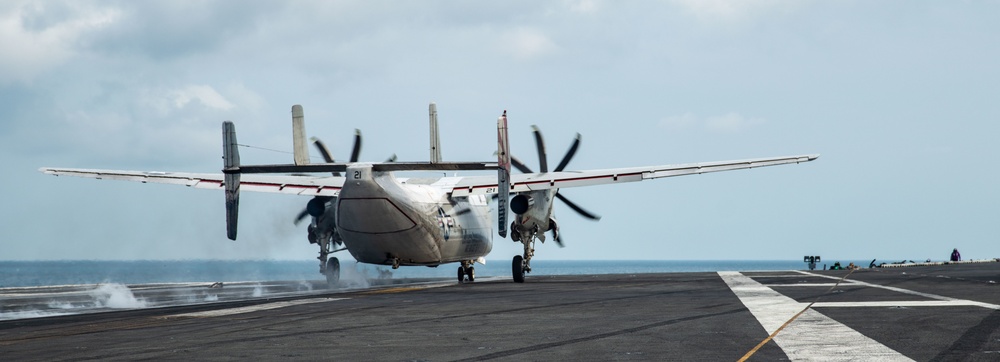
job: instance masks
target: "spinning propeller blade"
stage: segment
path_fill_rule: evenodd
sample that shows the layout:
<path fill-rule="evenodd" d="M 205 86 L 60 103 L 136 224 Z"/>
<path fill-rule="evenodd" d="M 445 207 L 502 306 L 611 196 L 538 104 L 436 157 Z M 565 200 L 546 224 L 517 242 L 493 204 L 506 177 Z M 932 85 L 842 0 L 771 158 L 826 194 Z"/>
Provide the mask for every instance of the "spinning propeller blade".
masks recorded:
<path fill-rule="evenodd" d="M 554 171 L 559 172 L 563 171 L 570 161 L 575 154 L 578 148 L 580 143 L 581 137 L 579 133 L 577 133 L 574 140 L 572 145 Z"/>
<path fill-rule="evenodd" d="M 523 173 L 533 173 L 533 171 L 522 162 L 520 160 L 513 156 L 511 156 L 511 162 L 512 166 L 513 166 Z"/>
<path fill-rule="evenodd" d="M 361 148 L 361 133 L 359 129 L 356 129 L 355 132 L 354 146 L 353 147 L 350 162 L 354 163 L 358 161 Z"/>
<path fill-rule="evenodd" d="M 297 215 L 293 223 L 297 225 L 308 215 L 318 216 L 322 214 L 322 210 L 317 211 L 317 205 L 323 205 L 330 198 L 317 196 L 310 200 L 305 209 Z M 326 163 L 335 163 L 335 159 L 333 158 L 332 154 L 322 141 L 315 137 L 311 137 L 310 139 L 321 155 Z M 360 130 L 356 129 L 355 134 L 351 157 L 351 162 L 357 162 L 360 152 L 362 139 Z M 340 172 L 331 172 L 332 176 L 341 176 Z M 395 155 L 393 155 L 388 162 L 395 162 Z M 313 210 L 310 212 L 310 205 L 312 205 Z"/>
<path fill-rule="evenodd" d="M 574 203 L 564 196 L 557 192 L 556 195 L 557 198 L 565 203 L 572 209 L 578 213 L 582 216 L 589 219 L 597 221 L 601 219 L 601 216 L 591 213 Z"/>
<path fill-rule="evenodd" d="M 297 216 L 294 221 L 294 224 L 297 225 L 306 217 L 309 216 L 308 210 L 307 209 L 303 209 Z"/>
<path fill-rule="evenodd" d="M 548 172 L 547 161 L 547 157 L 545 149 L 544 140 L 538 127 L 534 124 L 532 127 L 539 159 L 540 168 L 540 172 L 544 173 Z M 553 172 L 560 172 L 564 170 L 575 155 L 579 147 L 581 140 L 581 135 L 577 133 L 571 146 Z M 588 219 L 598 221 L 601 217 L 584 209 L 556 191 L 555 196 L 580 215 Z M 518 159 L 511 155 L 511 165 L 523 173 L 534 173 L 531 169 Z M 560 234 L 553 229 L 554 239 L 560 247 L 564 247 Z"/>
<path fill-rule="evenodd" d="M 548 172 L 547 161 L 547 157 L 543 138 L 539 129 L 536 125 L 532 125 L 534 137 L 535 137 L 536 145 L 538 153 L 540 168 L 540 172 L 544 173 Z"/>

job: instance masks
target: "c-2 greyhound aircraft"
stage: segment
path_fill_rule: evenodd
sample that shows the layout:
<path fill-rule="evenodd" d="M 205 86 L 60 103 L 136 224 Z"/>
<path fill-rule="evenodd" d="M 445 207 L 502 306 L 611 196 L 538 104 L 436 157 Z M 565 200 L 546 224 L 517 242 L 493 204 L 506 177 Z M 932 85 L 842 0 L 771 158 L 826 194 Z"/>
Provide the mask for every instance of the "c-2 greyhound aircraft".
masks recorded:
<path fill-rule="evenodd" d="M 393 162 L 394 158 L 382 163 L 357 162 L 360 134 L 356 138 L 350 162 L 336 163 L 320 141 L 314 142 L 327 162 L 315 164 L 309 162 L 302 106 L 292 106 L 294 164 L 270 165 L 241 165 L 234 123 L 227 121 L 223 123 L 224 168 L 220 174 L 52 168 L 40 168 L 42 173 L 92 178 L 174 184 L 225 191 L 227 235 L 236 241 L 239 191 L 282 193 L 312 197 L 297 221 L 308 215 L 313 217 L 308 229 L 309 241 L 320 246 L 320 271 L 332 286 L 338 282 L 340 271 L 339 260 L 330 253 L 347 250 L 358 262 L 393 266 L 435 266 L 458 262 L 457 281 L 475 281 L 473 262 L 484 263 L 492 248 L 491 198 L 497 201 L 498 235 L 507 237 L 508 207 L 515 214 L 509 226 L 510 238 L 523 244 L 523 254 L 514 256 L 512 262 L 513 281 L 521 283 L 530 270 L 536 240 L 545 243 L 547 230 L 561 247 L 559 227 L 553 214 L 553 202 L 558 198 L 583 216 L 595 220 L 600 218 L 584 210 L 558 192 L 563 188 L 632 182 L 667 177 L 807 162 L 818 158 L 816 154 L 701 163 L 575 171 L 564 170 L 580 144 L 579 133 L 565 156 L 553 171 L 548 170 L 545 150 L 540 131 L 533 126 L 541 172 L 533 172 L 509 153 L 506 110 L 498 120 L 497 162 L 443 162 L 441 158 L 436 106 L 433 102 L 429 106 L 430 125 L 430 161 L 417 163 Z M 496 169 L 498 176 L 478 176 L 423 178 L 396 177 L 398 171 L 451 171 Z M 510 175 L 511 165 L 525 173 Z M 314 173 L 329 173 L 333 175 L 307 176 Z"/>

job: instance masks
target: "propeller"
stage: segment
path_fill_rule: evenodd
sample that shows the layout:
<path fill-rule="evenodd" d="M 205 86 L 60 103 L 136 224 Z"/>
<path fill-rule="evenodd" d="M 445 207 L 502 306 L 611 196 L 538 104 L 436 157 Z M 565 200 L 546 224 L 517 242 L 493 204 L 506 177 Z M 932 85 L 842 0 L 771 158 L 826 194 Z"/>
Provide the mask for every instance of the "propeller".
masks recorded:
<path fill-rule="evenodd" d="M 308 202 L 306 208 L 297 215 L 293 223 L 297 225 L 308 216 L 319 217 L 325 212 L 325 204 L 334 198 L 327 196 L 316 196 Z M 321 155 L 326 163 L 335 163 L 335 160 L 324 143 L 316 137 L 311 137 L 310 139 Z M 353 163 L 358 161 L 362 143 L 361 131 L 355 128 L 355 133 L 354 142 L 351 155 L 349 160 Z M 397 157 L 394 153 L 384 162 L 396 162 Z M 331 176 L 341 176 L 340 172 L 334 171 Z"/>
<path fill-rule="evenodd" d="M 539 159 L 539 165 L 542 173 L 548 172 L 547 157 L 545 149 L 544 140 L 538 127 L 533 125 L 532 127 Z M 598 215 L 584 209 L 561 194 L 557 191 L 555 196 L 580 215 L 588 219 L 597 221 L 602 218 Z M 579 148 L 581 137 L 578 132 L 571 146 L 560 162 L 554 170 L 554 172 L 560 172 L 564 170 L 572 159 Z M 531 169 L 518 159 L 512 156 L 510 164 L 523 173 L 534 173 Z M 554 231 L 555 241 L 560 247 L 564 246 L 558 233 Z"/>
<path fill-rule="evenodd" d="M 307 203 L 306 208 L 298 214 L 294 220 L 294 224 L 297 225 L 308 216 L 319 217 L 325 212 L 325 204 L 333 198 L 326 196 L 316 196 Z M 310 139 L 321 155 L 326 163 L 334 163 L 335 161 L 332 155 L 324 143 L 316 137 L 311 137 Z M 359 156 L 361 145 L 361 130 L 355 129 L 354 145 L 352 151 L 350 162 L 356 162 Z M 340 176 L 340 172 L 335 171 L 330 174 L 335 177 Z"/>

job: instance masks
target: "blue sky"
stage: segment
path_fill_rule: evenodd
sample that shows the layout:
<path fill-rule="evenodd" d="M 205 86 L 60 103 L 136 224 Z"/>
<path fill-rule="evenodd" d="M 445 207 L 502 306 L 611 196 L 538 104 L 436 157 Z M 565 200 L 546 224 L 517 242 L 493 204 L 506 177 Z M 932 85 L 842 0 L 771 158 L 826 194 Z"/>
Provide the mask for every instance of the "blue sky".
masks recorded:
<path fill-rule="evenodd" d="M 804 255 L 821 255 L 826 259 L 945 259 L 955 247 L 967 258 L 1000 258 L 997 155 L 1000 130 L 1000 25 L 998 2 L 848 1 L 516 1 L 503 3 L 350 1 L 331 2 L 213 1 L 14 1 L 0 3 L 0 160 L 3 164 L 0 245 L 1 260 L 94 259 L 312 259 L 317 250 L 305 240 L 306 229 L 290 223 L 307 198 L 244 193 L 238 242 L 225 239 L 223 194 L 180 187 L 47 176 L 36 171 L 41 166 L 207 172 L 221 169 L 220 122 L 234 120 L 241 143 L 277 150 L 291 150 L 290 107 L 303 104 L 308 134 L 324 139 L 339 159 L 347 157 L 354 128 L 364 132 L 363 160 L 378 161 L 395 152 L 404 161 L 427 159 L 427 103 L 438 103 L 444 159 L 455 161 L 490 160 L 495 149 L 495 119 L 505 108 L 510 115 L 512 152 L 536 166 L 530 125 L 537 124 L 545 135 L 551 164 L 559 160 L 577 131 L 584 141 L 569 169 L 607 168 L 820 153 L 821 159 L 806 164 L 566 190 L 562 194 L 604 217 L 598 222 L 586 221 L 561 204 L 556 209 L 566 246 L 538 245 L 540 259 L 797 259 Z M 244 148 L 243 163 L 291 162 L 291 155 Z M 496 237 L 491 259 L 503 261 L 520 252 L 519 245 Z"/>

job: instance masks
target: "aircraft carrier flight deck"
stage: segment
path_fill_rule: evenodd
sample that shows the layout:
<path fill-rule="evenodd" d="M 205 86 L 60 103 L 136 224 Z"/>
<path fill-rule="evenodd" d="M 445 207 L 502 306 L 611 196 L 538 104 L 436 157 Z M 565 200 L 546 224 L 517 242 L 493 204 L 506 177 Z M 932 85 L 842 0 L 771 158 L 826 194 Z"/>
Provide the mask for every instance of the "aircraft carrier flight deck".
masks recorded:
<path fill-rule="evenodd" d="M 506 278 L 487 278 L 471 283 L 437 280 L 354 289 L 281 294 L 231 301 L 0 321 L 0 353 L 4 360 L 215 360 L 252 359 L 446 361 L 477 360 L 705 360 L 709 361 L 842 360 L 999 360 L 1000 349 L 1000 262 L 828 271 L 788 271 L 552 276 L 531 276 L 523 285 Z M 31 295 L 7 297 L 6 301 L 31 299 Z"/>

